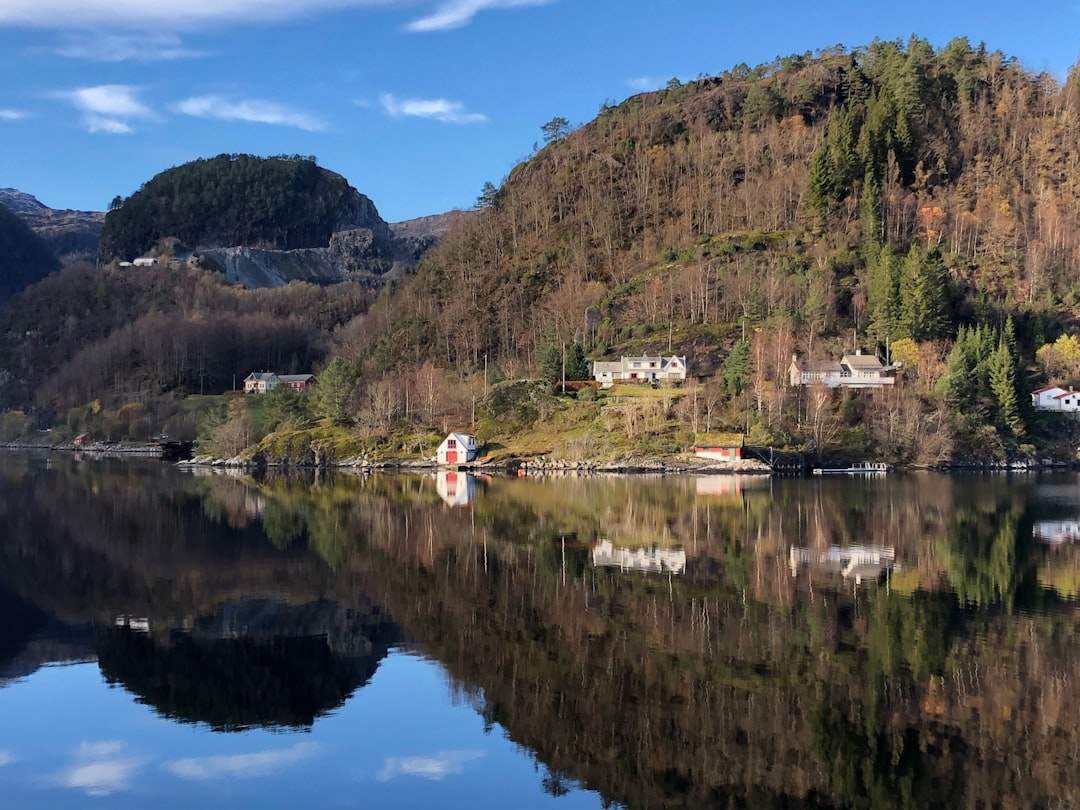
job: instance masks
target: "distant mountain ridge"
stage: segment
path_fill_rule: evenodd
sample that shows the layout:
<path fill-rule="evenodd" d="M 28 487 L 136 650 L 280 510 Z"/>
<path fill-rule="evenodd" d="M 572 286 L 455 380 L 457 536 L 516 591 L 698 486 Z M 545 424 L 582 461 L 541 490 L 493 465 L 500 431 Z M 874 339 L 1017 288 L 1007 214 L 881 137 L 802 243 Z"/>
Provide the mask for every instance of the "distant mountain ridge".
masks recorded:
<path fill-rule="evenodd" d="M 56 258 L 65 264 L 77 261 L 97 261 L 98 245 L 105 218 L 105 212 L 92 212 L 50 208 L 31 195 L 13 188 L 2 188 L 0 192 L 0 205 L 17 215 L 25 223 L 42 239 Z"/>

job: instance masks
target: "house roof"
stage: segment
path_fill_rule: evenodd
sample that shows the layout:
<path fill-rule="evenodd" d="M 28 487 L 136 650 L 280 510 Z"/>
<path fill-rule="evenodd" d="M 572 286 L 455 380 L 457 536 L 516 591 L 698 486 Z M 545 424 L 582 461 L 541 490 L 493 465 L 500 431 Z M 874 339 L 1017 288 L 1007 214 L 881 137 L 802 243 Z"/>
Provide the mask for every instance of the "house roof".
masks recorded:
<path fill-rule="evenodd" d="M 839 374 L 843 372 L 843 368 L 837 360 L 808 360 L 795 363 L 801 372 L 814 374 L 829 374 L 834 373 Z"/>
<path fill-rule="evenodd" d="M 315 379 L 315 375 L 310 373 L 305 374 L 283 375 L 277 375 L 279 380 L 280 381 L 285 383 L 294 382 L 306 382 Z"/>
<path fill-rule="evenodd" d="M 1052 386 L 1045 386 L 1041 388 L 1037 389 L 1032 392 L 1032 395 L 1037 395 L 1051 391 L 1062 391 L 1066 390 L 1060 386 L 1054 385 Z"/>
<path fill-rule="evenodd" d="M 594 361 L 593 366 L 594 374 L 618 372 L 622 370 L 622 361 Z"/>
<path fill-rule="evenodd" d="M 1076 391 L 1072 390 L 1064 391 L 1063 389 L 1062 393 L 1055 395 L 1052 399 L 1061 399 L 1075 393 L 1080 393 Z"/>
<path fill-rule="evenodd" d="M 883 365 L 880 360 L 876 355 L 864 354 L 845 354 L 841 361 L 841 364 L 848 367 L 853 370 L 864 371 L 879 371 L 883 369 Z"/>
<path fill-rule="evenodd" d="M 451 431 L 444 439 L 444 443 L 448 439 L 452 438 L 463 443 L 467 444 L 475 440 L 475 436 L 464 432 Z"/>
<path fill-rule="evenodd" d="M 695 437 L 695 445 L 703 447 L 741 447 L 744 443 L 745 434 L 737 433 L 721 433 L 716 432 L 712 433 L 697 434 Z"/>
<path fill-rule="evenodd" d="M 244 380 L 268 381 L 278 376 L 273 372 L 253 372 Z"/>

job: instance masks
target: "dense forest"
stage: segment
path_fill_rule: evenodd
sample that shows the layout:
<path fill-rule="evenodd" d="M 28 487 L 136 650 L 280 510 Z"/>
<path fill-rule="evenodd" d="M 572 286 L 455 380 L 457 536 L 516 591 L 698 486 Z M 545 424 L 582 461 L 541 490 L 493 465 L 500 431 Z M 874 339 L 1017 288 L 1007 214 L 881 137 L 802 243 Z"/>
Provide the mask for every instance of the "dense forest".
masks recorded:
<path fill-rule="evenodd" d="M 344 178 L 317 166 L 314 159 L 298 156 L 263 159 L 248 155 L 220 155 L 211 159 L 193 161 L 156 175 L 127 199 L 115 198 L 106 217 L 100 245 L 101 256 L 106 259 L 132 259 L 155 247 L 162 239 L 172 237 L 191 247 L 244 245 L 252 247 L 287 249 L 325 246 L 353 200 L 354 192 Z"/>
<path fill-rule="evenodd" d="M 334 367 L 332 405 L 288 408 L 294 425 L 320 418 L 404 448 L 401 435 L 472 423 L 486 440 L 500 441 L 546 423 L 556 436 L 592 431 L 575 452 L 593 454 L 616 438 L 656 452 L 677 452 L 703 430 L 738 430 L 757 444 L 929 464 L 987 456 L 1000 460 L 1073 451 L 1071 423 L 1030 411 L 1028 392 L 1042 383 L 1071 384 L 1080 376 L 1080 346 L 1074 333 L 1080 250 L 1080 85 L 1029 71 L 1003 54 L 958 38 L 939 49 L 916 37 L 795 55 L 753 68 L 744 66 L 603 106 L 594 120 L 575 128 L 559 116 L 541 128 L 545 144 L 499 184 L 484 184 L 474 216 L 460 219 L 413 273 L 318 326 L 291 312 L 309 334 L 301 351 L 294 335 L 266 332 L 249 345 L 279 371 Z M 47 296 L 33 288 L 24 294 L 8 326 L 3 366 L 25 383 L 7 402 L 56 414 L 97 398 L 102 381 L 148 378 L 165 393 L 221 392 L 251 358 L 230 355 L 228 332 L 214 334 L 198 363 L 183 355 L 181 373 L 165 373 L 152 345 L 135 353 L 128 342 L 141 317 L 172 312 L 186 320 L 169 334 L 218 330 L 221 321 L 180 293 L 154 281 L 158 302 L 127 306 L 142 283 L 126 279 L 109 288 L 108 307 L 65 306 L 38 320 Z M 206 234 L 212 222 L 237 238 L 284 246 L 327 225 L 322 197 L 311 191 L 331 177 L 306 160 L 277 159 L 249 178 L 245 156 L 223 156 L 165 172 L 108 214 L 105 255 L 146 249 L 162 238 Z M 511 381 L 587 377 L 589 361 L 645 352 L 686 355 L 693 379 L 663 400 L 609 402 L 588 391 L 568 400 Z M 858 348 L 898 364 L 898 384 L 883 391 L 837 392 L 790 388 L 786 371 L 793 355 L 827 359 Z M 233 291 L 225 296 L 250 310 L 260 298 Z M 553 438 L 542 449 L 566 455 L 565 441 Z M 244 194 L 216 196 L 226 178 Z M 43 330 L 31 352 L 23 334 Z M 256 442 L 271 427 L 243 432 Z M 78 347 L 55 332 L 78 335 Z"/>
<path fill-rule="evenodd" d="M 59 263 L 44 242 L 12 212 L 0 204 L 0 303 L 7 301 L 10 297 L 59 268 Z"/>

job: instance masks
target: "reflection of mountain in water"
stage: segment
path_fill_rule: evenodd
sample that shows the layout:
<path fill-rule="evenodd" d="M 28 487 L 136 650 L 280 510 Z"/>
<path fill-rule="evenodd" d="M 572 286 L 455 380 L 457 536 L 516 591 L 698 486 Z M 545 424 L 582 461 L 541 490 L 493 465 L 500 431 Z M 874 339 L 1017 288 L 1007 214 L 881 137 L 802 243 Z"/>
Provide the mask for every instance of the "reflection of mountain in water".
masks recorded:
<path fill-rule="evenodd" d="M 355 690 L 368 682 L 397 636 L 396 628 L 376 608 L 365 614 L 324 601 L 296 607 L 272 600 L 243 600 L 222 609 L 218 615 L 198 620 L 190 632 L 174 631 L 166 642 L 128 628 L 110 628 L 98 634 L 97 645 L 100 669 L 109 683 L 122 685 L 165 717 L 185 722 L 202 722 L 219 731 L 234 731 L 256 726 L 304 728 L 344 703 Z"/>

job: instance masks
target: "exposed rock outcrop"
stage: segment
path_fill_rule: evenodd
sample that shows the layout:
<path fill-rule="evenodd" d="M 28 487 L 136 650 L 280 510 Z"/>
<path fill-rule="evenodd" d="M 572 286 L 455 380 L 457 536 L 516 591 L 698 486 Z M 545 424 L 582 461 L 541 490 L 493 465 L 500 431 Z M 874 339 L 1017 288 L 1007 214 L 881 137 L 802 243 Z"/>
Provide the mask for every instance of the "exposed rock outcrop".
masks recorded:
<path fill-rule="evenodd" d="M 68 263 L 79 261 L 96 261 L 99 240 L 105 217 L 104 212 L 90 212 L 49 208 L 31 195 L 12 188 L 0 189 L 0 204 L 12 211 L 38 235 L 61 262 Z"/>

